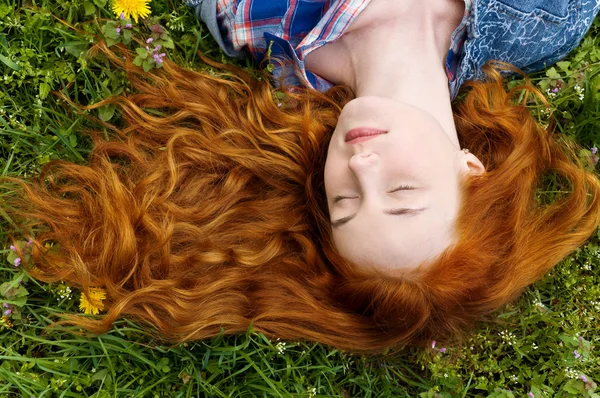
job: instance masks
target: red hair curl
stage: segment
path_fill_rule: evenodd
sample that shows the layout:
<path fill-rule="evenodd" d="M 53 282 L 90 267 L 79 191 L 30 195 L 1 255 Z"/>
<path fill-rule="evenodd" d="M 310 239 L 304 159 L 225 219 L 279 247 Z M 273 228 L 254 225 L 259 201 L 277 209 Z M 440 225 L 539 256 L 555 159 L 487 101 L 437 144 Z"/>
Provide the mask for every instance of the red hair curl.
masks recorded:
<path fill-rule="evenodd" d="M 118 96 L 80 109 L 93 109 L 112 102 L 121 108 L 125 127 L 110 141 L 98 133 L 91 133 L 94 144 L 87 166 L 60 161 L 49 163 L 33 182 L 19 181 L 24 193 L 12 203 L 15 221 L 30 228 L 43 226 L 46 231 L 36 236 L 33 276 L 47 282 L 65 281 L 85 291 L 91 287 L 103 287 L 108 293 L 108 313 L 99 319 L 71 315 L 67 321 L 99 334 L 109 329 L 114 321 L 124 316 L 154 327 L 162 337 L 175 342 L 209 338 L 221 333 L 244 333 L 251 323 L 256 331 L 287 340 L 309 339 L 353 351 L 376 353 L 391 347 L 448 339 L 512 299 L 585 240 L 600 223 L 600 187 L 596 177 L 579 164 L 571 148 L 538 125 L 525 106 L 512 100 L 517 91 L 542 96 L 529 82 L 506 93 L 500 71 L 508 65 L 487 64 L 487 81 L 465 83 L 466 98 L 455 106 L 455 119 L 461 143 L 482 160 L 488 171 L 464 182 L 462 205 L 457 222 L 458 242 L 408 279 L 360 269 L 344 262 L 333 249 L 322 178 L 327 143 L 342 107 L 353 95 L 347 87 L 335 87 L 325 94 L 306 89 L 293 89 L 279 105 L 267 77 L 258 78 L 231 66 L 219 65 L 226 73 L 216 74 L 193 71 L 165 59 L 164 68 L 147 73 L 132 64 L 132 55 L 121 47 L 113 52 L 100 42 L 96 48 L 125 70 L 138 93 Z M 535 193 L 542 177 L 553 171 L 570 182 L 570 192 L 550 205 L 536 202 Z M 60 251 L 39 250 L 46 242 L 57 242 Z"/>

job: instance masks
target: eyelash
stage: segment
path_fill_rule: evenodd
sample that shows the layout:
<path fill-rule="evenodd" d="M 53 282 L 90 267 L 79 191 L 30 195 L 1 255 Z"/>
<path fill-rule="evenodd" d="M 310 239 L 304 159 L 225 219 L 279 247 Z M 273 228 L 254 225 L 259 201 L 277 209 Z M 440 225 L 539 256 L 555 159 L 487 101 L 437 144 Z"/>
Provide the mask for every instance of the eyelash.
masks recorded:
<path fill-rule="evenodd" d="M 403 185 L 395 188 L 387 192 L 388 193 L 393 193 L 402 190 L 414 190 L 415 188 L 416 187 Z M 356 199 L 359 197 L 357 196 L 336 196 L 334 199 L 334 203 L 337 203 L 343 200 L 348 199 Z"/>
<path fill-rule="evenodd" d="M 395 188 L 390 191 L 387 192 L 390 193 L 391 193 L 402 190 L 414 190 L 415 188 L 416 187 L 406 185 L 402 185 Z"/>
<path fill-rule="evenodd" d="M 348 199 L 357 199 L 358 197 L 359 196 L 354 196 L 350 197 L 346 196 L 336 196 L 334 199 L 334 203 L 337 203 L 343 200 Z"/>

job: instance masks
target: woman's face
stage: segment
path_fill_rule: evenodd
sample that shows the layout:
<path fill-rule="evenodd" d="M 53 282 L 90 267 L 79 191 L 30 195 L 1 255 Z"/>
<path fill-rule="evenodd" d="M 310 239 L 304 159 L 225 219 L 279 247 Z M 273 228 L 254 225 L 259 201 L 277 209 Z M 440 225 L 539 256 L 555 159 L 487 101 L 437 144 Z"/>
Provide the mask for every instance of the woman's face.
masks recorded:
<path fill-rule="evenodd" d="M 433 259 L 456 240 L 453 229 L 460 203 L 459 189 L 461 178 L 470 172 L 483 172 L 483 166 L 474 156 L 460 150 L 436 120 L 426 112 L 399 102 L 379 97 L 360 97 L 348 103 L 343 109 L 329 146 L 324 178 L 334 243 L 340 255 L 354 264 L 386 270 L 408 270 Z"/>

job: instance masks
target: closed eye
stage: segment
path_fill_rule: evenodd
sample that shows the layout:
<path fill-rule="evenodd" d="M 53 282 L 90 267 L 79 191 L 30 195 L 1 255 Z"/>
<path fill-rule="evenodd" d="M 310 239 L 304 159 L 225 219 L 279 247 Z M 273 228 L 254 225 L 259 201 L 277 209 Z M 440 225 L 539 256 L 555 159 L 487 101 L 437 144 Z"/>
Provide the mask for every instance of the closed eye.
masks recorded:
<path fill-rule="evenodd" d="M 418 189 L 412 186 L 405 185 L 401 185 L 387 192 L 388 193 L 392 193 L 405 190 L 413 190 Z M 350 199 L 358 199 L 358 196 L 345 196 L 337 195 L 339 196 L 335 196 L 333 202 L 337 203 L 343 200 Z"/>
<path fill-rule="evenodd" d="M 387 192 L 389 193 L 393 193 L 398 191 L 407 190 L 415 190 L 416 188 L 412 186 L 401 185 Z"/>
<path fill-rule="evenodd" d="M 407 208 L 400 208 L 398 209 L 389 209 L 384 211 L 384 215 L 385 214 L 396 216 L 407 217 L 413 217 L 428 209 L 426 208 L 419 208 L 415 209 Z M 357 215 L 355 214 L 331 222 L 332 228 L 338 228 L 343 225 L 347 223 Z"/>
<path fill-rule="evenodd" d="M 357 196 L 341 196 L 337 195 L 339 196 L 335 196 L 333 202 L 336 203 L 337 203 L 343 200 L 348 199 L 356 199 L 359 197 Z"/>

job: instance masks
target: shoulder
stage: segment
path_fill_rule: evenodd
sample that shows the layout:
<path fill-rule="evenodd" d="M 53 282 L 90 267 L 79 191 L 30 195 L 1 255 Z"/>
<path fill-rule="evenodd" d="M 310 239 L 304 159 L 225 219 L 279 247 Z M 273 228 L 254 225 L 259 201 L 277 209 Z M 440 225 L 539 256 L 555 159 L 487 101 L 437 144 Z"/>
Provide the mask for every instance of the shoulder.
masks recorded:
<path fill-rule="evenodd" d="M 561 59 L 577 46 L 592 23 L 600 8 L 600 0 L 473 0 L 467 37 L 465 41 L 462 70 L 467 80 L 482 77 L 480 67 L 488 60 L 497 60 L 510 63 L 528 72 L 540 69 Z"/>
<path fill-rule="evenodd" d="M 507 26 L 513 25 L 531 27 L 541 24 L 551 31 L 567 31 L 582 34 L 589 28 L 600 7 L 600 0 L 474 0 L 473 15 L 474 24 L 481 28 L 484 23 L 488 22 L 492 23 L 502 21 Z"/>
<path fill-rule="evenodd" d="M 550 58 L 557 53 L 566 55 L 565 50 L 569 50 L 575 47 L 589 28 L 598 11 L 599 4 L 598 0 L 478 0 L 473 10 L 473 30 L 472 40 L 478 45 L 485 55 L 484 47 L 489 46 L 490 56 L 503 61 L 510 62 L 521 68 L 527 67 L 543 59 Z"/>
<path fill-rule="evenodd" d="M 567 17 L 574 12 L 579 12 L 583 8 L 592 8 L 593 4 L 597 4 L 597 0 L 498 0 L 477 0 L 475 9 L 481 15 L 499 13 L 508 18 L 520 18 L 525 19 L 536 18 L 540 18 L 555 22 L 560 22 L 560 20 Z"/>

